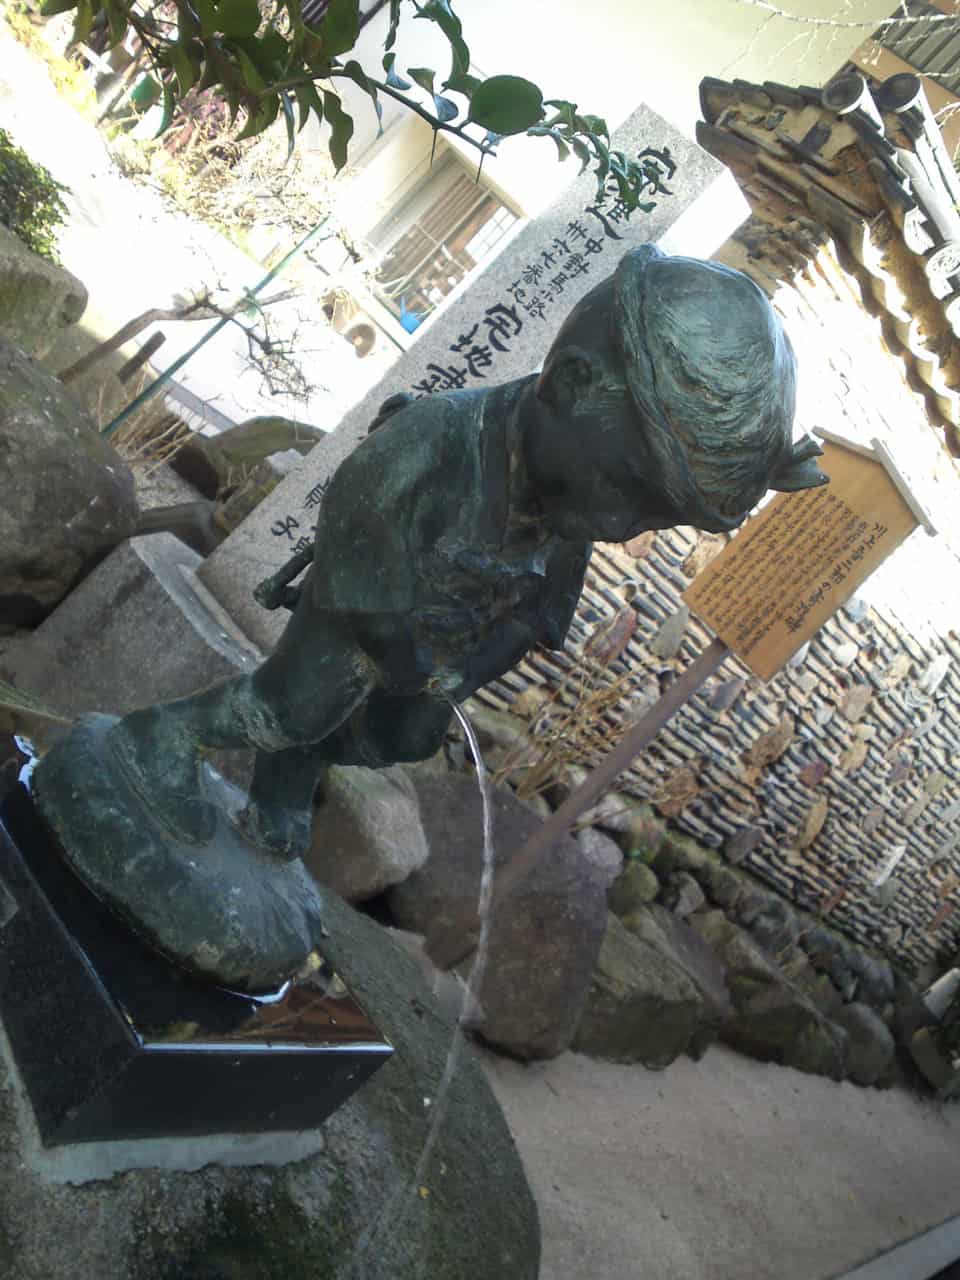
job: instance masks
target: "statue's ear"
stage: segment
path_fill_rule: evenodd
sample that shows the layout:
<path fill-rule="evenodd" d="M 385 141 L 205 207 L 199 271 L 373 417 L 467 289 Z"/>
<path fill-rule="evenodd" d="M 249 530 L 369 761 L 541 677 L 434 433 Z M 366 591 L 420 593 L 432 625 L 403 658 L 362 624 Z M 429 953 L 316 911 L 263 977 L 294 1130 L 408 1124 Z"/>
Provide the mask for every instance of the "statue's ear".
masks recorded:
<path fill-rule="evenodd" d="M 537 382 L 536 394 L 538 398 L 555 411 L 564 411 L 572 408 L 594 381 L 595 373 L 594 363 L 584 350 L 575 346 L 566 346 L 555 352 L 551 352 Z"/>
<path fill-rule="evenodd" d="M 770 477 L 770 487 L 780 492 L 793 492 L 822 485 L 829 482 L 829 477 L 816 466 L 814 459 L 822 455 L 823 451 L 809 435 L 793 446 L 791 450 L 781 461 Z"/>

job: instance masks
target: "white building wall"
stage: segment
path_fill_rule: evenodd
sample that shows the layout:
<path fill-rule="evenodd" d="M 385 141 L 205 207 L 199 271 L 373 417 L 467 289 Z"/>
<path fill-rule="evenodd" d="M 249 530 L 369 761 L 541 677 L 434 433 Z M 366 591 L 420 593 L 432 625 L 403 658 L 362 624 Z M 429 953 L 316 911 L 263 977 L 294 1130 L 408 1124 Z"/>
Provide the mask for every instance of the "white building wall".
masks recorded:
<path fill-rule="evenodd" d="M 516 74 L 536 81 L 548 97 L 570 97 L 585 110 L 604 117 L 612 130 L 643 101 L 690 136 L 699 115 L 698 84 L 705 75 L 820 85 L 834 73 L 893 7 L 893 0 L 784 0 L 777 6 L 795 17 L 781 17 L 761 0 L 552 0 L 461 0 L 455 5 L 476 66 L 484 75 Z M 427 170 L 431 141 L 430 130 L 397 105 L 384 99 L 384 136 L 377 140 L 376 117 L 364 96 L 352 83 L 337 83 L 357 123 L 350 175 L 345 175 L 340 214 L 362 236 Z M 552 141 L 505 140 L 496 160 L 484 166 L 488 176 L 522 212 L 534 217 L 572 177 L 574 161 L 559 165 Z M 435 67 L 438 87 L 449 69 L 449 46 L 431 22 L 417 19 L 406 4 L 397 42 L 398 65 Z M 387 17 L 386 9 L 370 22 L 360 37 L 359 61 L 373 71 L 379 71 Z"/>

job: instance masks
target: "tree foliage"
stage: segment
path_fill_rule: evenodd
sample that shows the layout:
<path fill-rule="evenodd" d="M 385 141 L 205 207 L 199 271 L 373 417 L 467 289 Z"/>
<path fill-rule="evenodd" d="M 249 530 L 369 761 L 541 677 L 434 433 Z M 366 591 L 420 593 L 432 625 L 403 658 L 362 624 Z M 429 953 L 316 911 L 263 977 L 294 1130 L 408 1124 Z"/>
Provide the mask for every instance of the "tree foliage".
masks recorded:
<path fill-rule="evenodd" d="M 53 261 L 58 261 L 56 234 L 64 219 L 66 208 L 62 197 L 67 189 L 55 180 L 43 166 L 36 164 L 16 145 L 5 131 L 0 128 L 0 222 L 20 238 L 32 251 Z"/>
<path fill-rule="evenodd" d="M 330 157 L 339 171 L 347 162 L 354 123 L 341 98 L 340 83 L 348 79 L 368 95 L 379 119 L 382 97 L 393 98 L 428 122 L 435 131 L 457 135 L 484 157 L 493 153 L 501 137 L 520 135 L 551 138 L 561 160 L 573 153 L 583 170 L 591 166 L 601 189 L 613 185 L 628 208 L 636 207 L 649 178 L 642 163 L 610 147 L 606 122 L 565 99 L 544 99 L 542 90 L 529 80 L 509 74 L 480 78 L 471 69 L 471 54 L 450 0 L 389 0 L 389 19 L 381 63 L 375 71 L 351 56 L 360 37 L 360 0 L 331 0 L 315 22 L 304 21 L 301 0 L 164 0 L 145 9 L 137 0 L 43 0 L 43 15 L 75 11 L 74 40 L 85 41 L 94 23 L 105 24 L 111 44 L 118 44 L 132 27 L 150 55 L 157 94 L 163 101 L 161 131 L 169 126 L 190 90 L 209 91 L 225 100 L 240 138 L 256 137 L 282 116 L 292 154 L 297 133 L 311 116 L 328 124 Z M 426 66 L 398 69 L 395 46 L 402 7 L 406 3 L 444 35 L 451 61 L 446 75 Z"/>

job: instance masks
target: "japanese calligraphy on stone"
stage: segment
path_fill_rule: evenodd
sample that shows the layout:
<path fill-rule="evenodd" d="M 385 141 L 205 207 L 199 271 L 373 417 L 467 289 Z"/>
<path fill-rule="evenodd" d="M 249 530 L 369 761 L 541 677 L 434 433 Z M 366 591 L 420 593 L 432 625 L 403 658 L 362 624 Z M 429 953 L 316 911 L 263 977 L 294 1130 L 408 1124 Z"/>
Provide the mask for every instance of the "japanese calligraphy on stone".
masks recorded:
<path fill-rule="evenodd" d="M 814 634 L 916 526 L 916 520 L 882 465 L 838 445 L 827 445 L 822 467 L 831 478 L 830 486 L 779 496 L 755 516 L 693 583 L 684 596 L 686 603 L 755 674 L 767 681 Z"/>
<path fill-rule="evenodd" d="M 604 256 L 610 243 L 617 249 L 622 227 L 634 214 L 652 211 L 658 199 L 672 194 L 666 184 L 677 171 L 669 147 L 644 149 L 636 155 L 644 167 L 648 180 L 637 208 L 630 211 L 616 194 L 615 183 L 602 197 L 584 208 L 581 217 L 570 221 L 564 232 L 531 254 L 512 283 L 505 285 L 505 296 L 491 305 L 449 345 L 450 360 L 444 364 L 428 363 L 425 376 L 410 388 L 416 397 L 462 389 L 470 383 L 496 377 L 497 356 L 509 351 L 528 323 L 542 323 L 573 282 L 595 273 L 598 283 L 612 268 Z"/>

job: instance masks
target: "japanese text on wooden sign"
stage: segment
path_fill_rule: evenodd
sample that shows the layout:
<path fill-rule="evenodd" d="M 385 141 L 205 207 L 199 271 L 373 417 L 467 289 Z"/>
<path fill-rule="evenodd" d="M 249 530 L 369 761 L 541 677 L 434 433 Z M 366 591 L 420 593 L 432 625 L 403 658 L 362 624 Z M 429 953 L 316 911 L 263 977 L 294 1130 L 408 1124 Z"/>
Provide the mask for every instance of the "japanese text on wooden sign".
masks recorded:
<path fill-rule="evenodd" d="M 755 516 L 694 581 L 683 596 L 686 603 L 757 676 L 768 681 L 917 526 L 917 520 L 882 464 L 837 444 L 827 444 L 821 465 L 832 481 L 829 485 L 792 494 L 780 494 Z"/>

